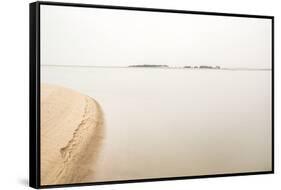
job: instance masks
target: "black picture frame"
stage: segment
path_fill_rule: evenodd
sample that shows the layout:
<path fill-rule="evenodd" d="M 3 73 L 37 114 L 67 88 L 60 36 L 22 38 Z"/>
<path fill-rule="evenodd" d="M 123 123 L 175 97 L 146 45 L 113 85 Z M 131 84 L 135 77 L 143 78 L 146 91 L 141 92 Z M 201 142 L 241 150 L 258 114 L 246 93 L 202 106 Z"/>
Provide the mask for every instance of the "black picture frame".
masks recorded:
<path fill-rule="evenodd" d="M 29 92 L 29 167 L 29 185 L 34 188 L 70 187 L 74 186 L 97 185 L 108 184 L 133 183 L 138 182 L 146 182 L 170 180 L 179 180 L 201 178 L 219 177 L 252 175 L 265 174 L 274 174 L 274 16 L 255 15 L 211 12 L 193 11 L 182 10 L 160 9 L 154 8 L 132 7 L 105 5 L 82 4 L 78 3 L 47 2 L 38 1 L 29 4 L 29 30 L 30 48 L 29 53 L 30 58 Z M 272 156 L 272 170 L 270 171 L 249 172 L 239 173 L 219 174 L 195 176 L 180 176 L 176 177 L 160 178 L 129 180 L 108 181 L 102 182 L 81 183 L 52 185 L 41 185 L 40 182 L 40 5 L 63 6 L 90 8 L 96 8 L 111 9 L 155 12 L 174 13 L 190 14 L 215 16 L 234 17 L 256 18 L 267 19 L 271 19 L 271 44 L 272 48 L 271 55 L 271 64 L 272 68 L 271 72 L 272 92 L 271 91 L 272 99 Z"/>

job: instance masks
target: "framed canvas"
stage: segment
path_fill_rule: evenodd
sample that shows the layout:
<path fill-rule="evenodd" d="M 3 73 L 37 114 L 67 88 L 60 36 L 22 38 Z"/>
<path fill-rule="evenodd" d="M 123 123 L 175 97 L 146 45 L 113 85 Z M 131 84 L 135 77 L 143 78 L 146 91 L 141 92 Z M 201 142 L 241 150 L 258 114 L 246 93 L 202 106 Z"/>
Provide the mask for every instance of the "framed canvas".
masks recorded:
<path fill-rule="evenodd" d="M 145 8 L 50 2 L 35 2 L 30 4 L 30 186 L 36 188 L 152 181 L 259 174 L 268 174 L 274 171 L 274 16 L 269 16 Z"/>

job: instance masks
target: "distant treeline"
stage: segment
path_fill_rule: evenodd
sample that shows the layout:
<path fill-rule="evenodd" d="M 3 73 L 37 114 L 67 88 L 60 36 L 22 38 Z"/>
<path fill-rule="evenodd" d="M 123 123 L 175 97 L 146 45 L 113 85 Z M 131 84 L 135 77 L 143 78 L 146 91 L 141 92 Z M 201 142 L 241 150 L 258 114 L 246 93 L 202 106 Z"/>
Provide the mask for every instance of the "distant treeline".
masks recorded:
<path fill-rule="evenodd" d="M 170 67 L 167 65 L 156 65 L 145 64 L 141 65 L 131 65 L 128 67 L 151 67 L 156 68 L 154 67 L 169 68 L 182 68 L 197 69 L 221 69 L 221 67 L 219 66 L 208 66 L 204 65 L 198 66 L 191 66 L 175 67 Z"/>
<path fill-rule="evenodd" d="M 131 65 L 128 67 L 170 67 L 167 65 L 152 65 L 148 64 L 150 65 L 146 64 L 142 64 L 144 65 Z"/>
<path fill-rule="evenodd" d="M 199 66 L 184 66 L 184 68 L 191 68 L 189 69 L 193 68 L 194 69 L 199 69 L 197 68 L 202 69 L 221 69 L 221 67 L 219 66 L 208 66 L 203 65 Z"/>

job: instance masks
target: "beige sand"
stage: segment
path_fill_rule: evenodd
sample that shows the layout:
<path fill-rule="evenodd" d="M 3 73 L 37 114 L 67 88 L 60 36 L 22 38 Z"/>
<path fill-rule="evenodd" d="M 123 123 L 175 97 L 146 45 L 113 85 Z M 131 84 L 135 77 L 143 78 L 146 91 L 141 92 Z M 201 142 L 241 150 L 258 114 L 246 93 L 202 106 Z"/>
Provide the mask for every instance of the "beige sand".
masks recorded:
<path fill-rule="evenodd" d="M 44 185 L 60 184 L 79 183 L 83 183 L 88 175 L 94 176 L 95 171 L 90 170 L 96 162 L 104 133 L 103 121 L 101 108 L 97 102 L 91 98 L 69 89 L 52 85 L 42 84 L 41 87 L 41 184 Z"/>

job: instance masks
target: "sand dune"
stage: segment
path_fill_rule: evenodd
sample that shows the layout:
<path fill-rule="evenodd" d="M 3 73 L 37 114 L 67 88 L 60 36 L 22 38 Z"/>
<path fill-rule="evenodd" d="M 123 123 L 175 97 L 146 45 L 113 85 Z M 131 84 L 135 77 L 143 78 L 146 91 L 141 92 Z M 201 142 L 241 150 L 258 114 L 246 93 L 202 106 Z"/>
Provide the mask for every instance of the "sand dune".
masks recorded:
<path fill-rule="evenodd" d="M 99 105 L 94 99 L 69 89 L 52 85 L 42 84 L 41 87 L 41 184 L 44 185 L 58 184 L 79 183 L 86 182 L 85 179 L 88 175 L 94 176 L 95 171 L 90 170 L 96 162 L 101 145 L 101 141 L 104 135 L 103 119 L 101 109 Z"/>

